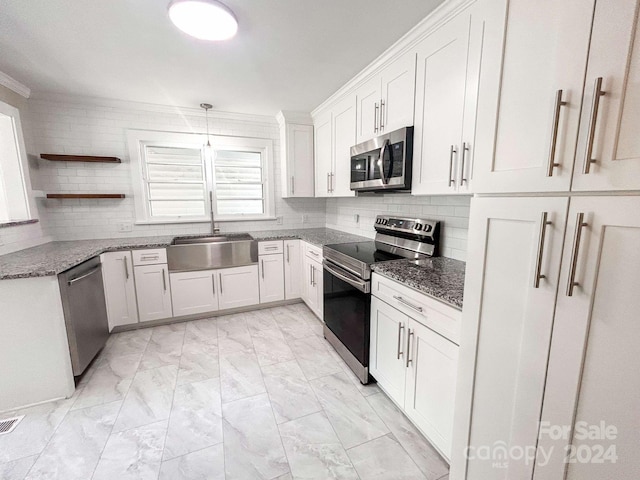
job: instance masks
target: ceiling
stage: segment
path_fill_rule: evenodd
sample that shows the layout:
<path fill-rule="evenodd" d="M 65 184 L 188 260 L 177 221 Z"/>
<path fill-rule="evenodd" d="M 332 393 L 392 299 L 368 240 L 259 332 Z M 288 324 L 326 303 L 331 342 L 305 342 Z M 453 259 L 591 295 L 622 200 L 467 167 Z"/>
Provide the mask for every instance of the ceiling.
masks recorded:
<path fill-rule="evenodd" d="M 280 110 L 311 111 L 390 46 L 438 5 L 441 0 L 223 0 L 235 13 L 239 21 L 239 32 L 235 38 L 223 43 L 204 42 L 187 36 L 172 25 L 167 14 L 168 0 L 1 0 L 0 18 L 0 70 L 28 86 L 36 96 L 51 93 L 71 94 L 179 106 L 196 106 L 203 102 L 213 103 L 215 110 L 272 115 Z"/>

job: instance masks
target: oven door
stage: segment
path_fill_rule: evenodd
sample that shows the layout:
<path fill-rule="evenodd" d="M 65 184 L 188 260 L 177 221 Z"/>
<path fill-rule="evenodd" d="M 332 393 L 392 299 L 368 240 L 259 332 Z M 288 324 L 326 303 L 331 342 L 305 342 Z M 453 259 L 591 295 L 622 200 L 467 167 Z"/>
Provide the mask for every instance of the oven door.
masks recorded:
<path fill-rule="evenodd" d="M 336 265 L 330 262 L 324 261 L 324 277 L 323 281 L 324 291 L 324 319 L 326 326 L 362 367 L 368 367 L 369 356 L 370 318 L 370 282 L 359 278 Z M 344 360 L 349 364 L 349 358 Z"/>

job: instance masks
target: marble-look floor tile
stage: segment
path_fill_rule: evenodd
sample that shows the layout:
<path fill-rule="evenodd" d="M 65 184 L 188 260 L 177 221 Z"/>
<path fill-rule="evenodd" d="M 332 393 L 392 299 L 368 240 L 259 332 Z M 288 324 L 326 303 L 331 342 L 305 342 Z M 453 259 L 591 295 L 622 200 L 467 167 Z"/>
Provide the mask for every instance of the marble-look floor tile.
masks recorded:
<path fill-rule="evenodd" d="M 68 480 L 76 479 L 80 480 L 90 478 L 97 464 L 111 431 L 122 402 L 115 402 L 70 412 L 66 416 L 26 477 L 27 480 L 61 479 Z"/>
<path fill-rule="evenodd" d="M 222 442 L 222 412 L 219 379 L 215 378 L 207 381 L 191 383 L 186 385 L 178 386 L 175 391 L 164 449 L 163 461 L 187 454 Z"/>
<path fill-rule="evenodd" d="M 11 433 L 0 436 L 0 463 L 5 463 L 41 453 L 59 425 L 77 398 L 73 397 L 69 399 L 61 400 L 31 407 L 3 414 L 3 419 L 21 415 L 25 416 Z"/>
<path fill-rule="evenodd" d="M 93 372 L 90 379 L 82 389 L 72 407 L 72 410 L 80 409 L 92 406 L 123 400 L 130 387 L 132 381 L 139 365 L 142 354 L 138 353 L 109 358 L 105 359 L 102 363 L 92 368 Z"/>
<path fill-rule="evenodd" d="M 225 480 L 224 465 L 224 449 L 222 443 L 214 446 L 163 462 L 160 471 L 159 480 Z"/>
<path fill-rule="evenodd" d="M 159 472 L 163 448 L 167 427 L 167 420 L 116 433 L 110 436 L 91 480 L 157 480 Z"/>
<path fill-rule="evenodd" d="M 386 435 L 348 450 L 348 455 L 362 480 L 425 480 L 424 476 L 409 456 L 392 435 Z"/>
<path fill-rule="evenodd" d="M 315 335 L 307 322 L 304 321 L 301 313 L 291 308 L 291 306 L 286 306 L 284 307 L 275 307 L 272 312 L 276 323 L 281 330 L 286 341 L 290 342 Z"/>
<path fill-rule="evenodd" d="M 343 371 L 331 355 L 328 350 L 329 345 L 326 341 L 315 336 L 312 336 L 294 341 L 290 344 L 291 348 L 305 375 L 309 380 L 336 373 L 340 373 Z"/>
<path fill-rule="evenodd" d="M 439 480 L 442 476 L 447 474 L 449 469 L 447 464 L 431 445 L 421 434 L 406 417 L 384 393 L 380 393 L 367 397 L 368 402 L 389 428 L 395 437 L 412 458 L 428 480 Z"/>
<path fill-rule="evenodd" d="M 228 315 L 217 317 L 218 338 L 240 333 L 248 333 L 248 328 L 244 313 Z"/>
<path fill-rule="evenodd" d="M 107 344 L 99 356 L 100 359 L 132 354 L 139 354 L 144 352 L 151 337 L 152 333 L 152 329 L 147 328 L 113 334 L 109 338 Z"/>
<path fill-rule="evenodd" d="M 223 422 L 225 453 L 225 471 L 227 480 L 264 479 L 271 479 L 287 473 L 289 469 L 285 454 L 268 397 L 265 393 L 223 405 Z"/>
<path fill-rule="evenodd" d="M 294 360 L 295 358 L 293 353 L 289 346 L 285 341 L 281 332 L 279 329 L 274 329 L 270 330 L 264 330 L 256 332 L 252 335 L 254 348 L 260 365 L 264 366 Z"/>
<path fill-rule="evenodd" d="M 322 406 L 342 443 L 347 449 L 389 433 L 389 430 L 365 399 L 347 377 L 345 373 L 341 372 L 314 380 L 310 382 Z"/>
<path fill-rule="evenodd" d="M 257 332 L 264 330 L 268 330 L 279 329 L 272 314 L 271 309 L 263 309 L 247 312 L 245 314 L 245 320 L 249 331 L 252 335 Z"/>
<path fill-rule="evenodd" d="M 274 479 L 275 480 L 293 480 L 291 473 L 287 473 Z"/>
<path fill-rule="evenodd" d="M 225 354 L 249 349 L 253 349 L 253 344 L 245 318 L 243 314 L 236 314 L 232 315 L 219 317 L 217 321 L 218 331 L 218 343 L 220 354 Z"/>
<path fill-rule="evenodd" d="M 218 332 L 217 325 L 217 318 L 209 318 L 207 319 L 196 320 L 187 323 L 185 332 L 184 341 L 185 346 L 192 343 L 215 345 L 217 345 Z"/>
<path fill-rule="evenodd" d="M 167 329 L 171 325 L 155 327 L 146 349 L 140 363 L 139 369 L 144 370 L 156 368 L 169 365 L 179 365 L 185 334 L 185 328 L 184 324 L 178 324 L 182 326 L 182 330 L 177 330 Z"/>
<path fill-rule="evenodd" d="M 296 361 L 291 361 L 262 367 L 265 382 L 277 423 L 282 423 L 322 410 L 312 389 Z"/>
<path fill-rule="evenodd" d="M 316 413 L 279 425 L 280 432 L 294 479 L 353 479 L 358 480 L 358 476 L 349 458 L 324 413 Z"/>
<path fill-rule="evenodd" d="M 3 480 L 23 480 L 30 469 L 38 457 L 39 456 L 35 455 L 33 456 L 27 457 L 9 462 L 5 463 L 0 463 L 0 478 Z"/>
<path fill-rule="evenodd" d="M 220 353 L 220 372 L 222 399 L 223 403 L 229 402 L 266 392 L 262 375 L 256 356 L 252 349 L 248 349 L 225 354 Z"/>
<path fill-rule="evenodd" d="M 167 419 L 170 413 L 176 381 L 178 366 L 165 366 L 155 369 L 139 371 L 135 376 L 117 419 L 113 431 L 117 432 Z"/>
<path fill-rule="evenodd" d="M 197 343 L 189 343 L 184 345 L 179 365 L 177 385 L 181 385 L 197 381 L 201 381 L 219 377 L 220 373 L 218 354 L 218 348 L 216 345 Z"/>
<path fill-rule="evenodd" d="M 335 350 L 332 346 L 329 346 L 329 351 L 332 356 L 336 361 L 347 376 L 360 392 L 363 396 L 367 396 L 376 394 L 381 392 L 381 391 L 377 384 L 373 381 L 365 385 L 362 384 L 357 376 L 353 372 L 350 368 Z"/>

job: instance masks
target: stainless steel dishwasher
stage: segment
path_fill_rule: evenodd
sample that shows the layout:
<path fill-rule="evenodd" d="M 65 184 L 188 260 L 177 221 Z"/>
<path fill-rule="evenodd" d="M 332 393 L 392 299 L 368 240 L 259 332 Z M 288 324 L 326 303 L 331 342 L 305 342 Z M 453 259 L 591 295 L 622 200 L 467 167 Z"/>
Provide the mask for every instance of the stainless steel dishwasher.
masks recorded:
<path fill-rule="evenodd" d="M 59 283 L 74 377 L 82 374 L 86 368 L 96 355 L 104 346 L 109 335 L 109 331 L 102 273 L 102 267 L 99 257 L 95 257 L 58 275 Z"/>

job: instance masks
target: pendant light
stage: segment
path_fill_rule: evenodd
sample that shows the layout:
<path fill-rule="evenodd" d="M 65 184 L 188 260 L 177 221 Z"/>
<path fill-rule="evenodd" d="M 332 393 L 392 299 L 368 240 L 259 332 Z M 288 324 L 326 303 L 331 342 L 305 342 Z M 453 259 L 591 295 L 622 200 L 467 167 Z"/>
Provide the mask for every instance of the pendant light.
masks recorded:
<path fill-rule="evenodd" d="M 207 141 L 205 145 L 205 154 L 209 157 L 207 158 L 212 158 L 212 148 L 210 142 L 209 129 L 208 116 L 208 112 L 212 107 L 212 105 L 207 103 L 201 103 L 199 106 L 205 110 L 206 128 L 206 135 Z"/>
<path fill-rule="evenodd" d="M 169 17 L 176 27 L 188 34 L 198 39 L 212 41 L 218 41 L 230 39 L 236 34 L 238 27 L 238 22 L 233 12 L 223 4 L 215 0 L 173 0 L 168 7 Z"/>

